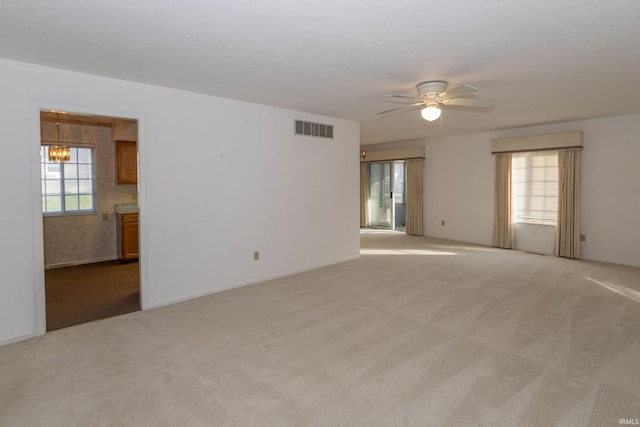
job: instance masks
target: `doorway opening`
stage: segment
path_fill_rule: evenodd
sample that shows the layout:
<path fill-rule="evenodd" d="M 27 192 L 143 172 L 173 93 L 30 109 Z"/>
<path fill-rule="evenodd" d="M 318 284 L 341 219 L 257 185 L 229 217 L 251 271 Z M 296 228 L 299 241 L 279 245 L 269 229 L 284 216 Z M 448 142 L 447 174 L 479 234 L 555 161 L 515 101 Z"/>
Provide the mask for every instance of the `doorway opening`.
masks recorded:
<path fill-rule="evenodd" d="M 55 111 L 40 111 L 40 131 L 41 139 L 40 162 L 41 194 L 42 199 L 46 330 L 50 331 L 78 324 L 141 310 L 138 230 L 137 137 L 137 120 Z M 48 154 L 56 146 L 69 147 L 69 158 L 61 162 Z M 122 250 L 122 239 L 126 239 L 126 251 Z M 121 153 L 120 145 L 129 148 Z"/>
<path fill-rule="evenodd" d="M 369 226 L 375 228 L 380 228 L 403 231 L 406 231 L 406 170 L 404 161 L 392 161 L 388 162 L 368 163 L 369 173 Z"/>

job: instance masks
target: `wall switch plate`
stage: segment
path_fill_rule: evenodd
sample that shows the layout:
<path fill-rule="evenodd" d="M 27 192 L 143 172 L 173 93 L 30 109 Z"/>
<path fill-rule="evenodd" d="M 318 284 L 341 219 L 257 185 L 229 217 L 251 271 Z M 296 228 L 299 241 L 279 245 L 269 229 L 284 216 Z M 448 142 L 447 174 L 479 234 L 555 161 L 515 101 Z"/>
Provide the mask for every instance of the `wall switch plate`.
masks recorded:
<path fill-rule="evenodd" d="M 253 256 L 254 261 L 258 261 L 260 257 L 260 255 L 259 251 L 254 251 Z"/>
<path fill-rule="evenodd" d="M 443 219 L 441 222 L 442 227 L 443 226 L 445 226 L 445 222 Z"/>
<path fill-rule="evenodd" d="M 585 242 L 586 240 L 586 235 L 582 234 L 580 236 L 580 240 L 581 242 Z"/>
<path fill-rule="evenodd" d="M 104 221 L 108 221 L 109 217 L 109 213 L 108 212 L 104 212 L 102 215 L 103 222 Z"/>

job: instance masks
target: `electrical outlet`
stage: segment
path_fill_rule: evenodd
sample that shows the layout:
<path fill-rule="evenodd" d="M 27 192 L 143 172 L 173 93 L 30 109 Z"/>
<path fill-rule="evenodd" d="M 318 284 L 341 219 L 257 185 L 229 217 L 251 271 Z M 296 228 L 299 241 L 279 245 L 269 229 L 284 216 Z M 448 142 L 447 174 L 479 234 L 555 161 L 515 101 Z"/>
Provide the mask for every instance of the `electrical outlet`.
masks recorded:
<path fill-rule="evenodd" d="M 445 226 L 445 222 L 443 219 L 441 222 L 442 227 L 443 226 Z"/>
<path fill-rule="evenodd" d="M 258 251 L 254 251 L 253 256 L 254 261 L 258 261 L 260 258 L 260 252 Z"/>
<path fill-rule="evenodd" d="M 586 235 L 582 234 L 580 236 L 580 240 L 581 242 L 585 242 L 586 240 Z"/>

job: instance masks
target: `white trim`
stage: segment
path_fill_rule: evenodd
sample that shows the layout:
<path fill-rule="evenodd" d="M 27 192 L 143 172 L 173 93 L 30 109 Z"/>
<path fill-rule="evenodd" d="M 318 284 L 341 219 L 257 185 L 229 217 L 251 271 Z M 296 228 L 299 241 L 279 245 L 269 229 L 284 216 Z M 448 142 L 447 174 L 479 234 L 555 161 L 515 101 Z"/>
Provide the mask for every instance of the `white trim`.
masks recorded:
<path fill-rule="evenodd" d="M 543 256 L 549 255 L 553 255 L 553 252 L 546 252 L 536 248 L 528 248 L 522 247 L 524 248 L 515 248 L 515 250 L 525 253 L 527 253 L 537 255 L 545 255 Z"/>
<path fill-rule="evenodd" d="M 26 334 L 20 335 L 6 339 L 0 340 L 0 347 L 6 345 L 11 344 L 17 342 L 23 341 L 36 337 L 36 333 L 28 333 L 30 334 Z"/>
<path fill-rule="evenodd" d="M 41 143 L 40 118 L 40 106 L 32 102 L 30 106 L 29 116 L 30 130 L 30 143 L 26 144 L 31 162 L 31 186 L 32 206 L 31 210 L 32 218 L 33 253 L 34 307 L 35 316 L 34 323 L 34 335 L 43 335 L 46 331 L 46 301 L 44 281 L 44 250 L 43 217 L 41 195 L 40 147 Z"/>
<path fill-rule="evenodd" d="M 59 110 L 68 112 L 119 118 L 129 118 L 138 122 L 138 201 L 140 217 L 139 242 L 140 246 L 140 303 L 143 310 L 148 308 L 149 293 L 147 287 L 147 262 L 146 249 L 147 245 L 146 212 L 146 180 L 143 172 L 146 171 L 144 153 L 146 145 L 144 134 L 144 118 L 141 113 L 121 110 L 117 111 L 93 107 L 62 103 L 58 101 L 44 100 L 32 100 L 29 107 L 30 143 L 26 144 L 31 164 L 32 227 L 33 241 L 34 306 L 35 304 L 34 334 L 25 335 L 20 338 L 16 337 L 15 341 L 46 334 L 46 301 L 44 279 L 44 253 L 43 218 L 41 198 L 40 149 L 41 142 L 40 121 L 40 110 Z"/>

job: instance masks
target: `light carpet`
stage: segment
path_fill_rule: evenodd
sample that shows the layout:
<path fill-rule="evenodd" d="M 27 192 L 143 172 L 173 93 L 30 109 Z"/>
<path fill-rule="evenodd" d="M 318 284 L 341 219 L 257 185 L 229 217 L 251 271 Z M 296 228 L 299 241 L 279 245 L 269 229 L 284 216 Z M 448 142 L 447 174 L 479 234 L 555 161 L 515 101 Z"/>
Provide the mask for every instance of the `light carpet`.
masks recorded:
<path fill-rule="evenodd" d="M 617 426 L 640 417 L 640 268 L 563 259 L 388 232 L 366 231 L 362 234 L 362 259 L 204 297 L 155 310 L 134 313 L 56 331 L 31 340 L 0 347 L 0 426 L 304 426 L 311 425 L 376 426 L 416 425 L 423 426 Z"/>

